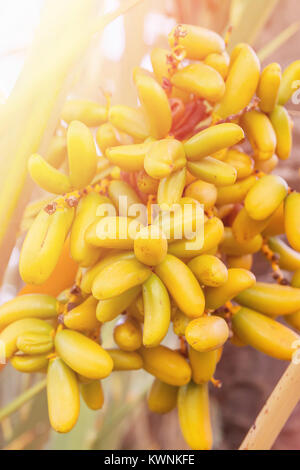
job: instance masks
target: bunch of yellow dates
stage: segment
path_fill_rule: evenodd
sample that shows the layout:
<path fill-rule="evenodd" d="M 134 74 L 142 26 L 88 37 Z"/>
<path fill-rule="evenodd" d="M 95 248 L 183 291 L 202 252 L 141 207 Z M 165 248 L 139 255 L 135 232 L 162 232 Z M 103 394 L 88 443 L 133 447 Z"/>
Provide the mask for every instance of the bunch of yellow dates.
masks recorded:
<path fill-rule="evenodd" d="M 169 35 L 170 50 L 155 48 L 151 54 L 153 73 L 136 67 L 133 76 L 140 104 L 135 108 L 121 105 L 105 106 L 90 101 L 70 100 L 65 104 L 62 115 L 66 131 L 54 137 L 47 156 L 31 155 L 28 165 L 29 174 L 39 187 L 56 196 L 28 205 L 22 223 L 27 230 L 20 257 L 20 274 L 26 284 L 19 296 L 0 307 L 0 339 L 5 346 L 6 358 L 20 372 L 46 372 L 50 423 L 57 432 L 69 432 L 79 416 L 80 393 L 90 409 L 100 409 L 103 404 L 102 380 L 115 371 L 143 369 L 155 377 L 148 399 L 149 410 L 164 414 L 177 407 L 182 434 L 192 449 L 210 449 L 212 445 L 208 390 L 209 381 L 217 384 L 214 373 L 227 339 L 237 346 L 248 345 L 277 359 L 291 361 L 297 351 L 300 325 L 300 194 L 292 191 L 280 176 L 270 174 L 280 160 L 289 158 L 292 145 L 292 122 L 284 106 L 295 91 L 295 82 L 300 79 L 300 61 L 294 62 L 282 72 L 279 63 L 270 64 L 261 73 L 259 59 L 248 44 L 237 44 L 229 58 L 224 39 L 214 32 L 196 26 L 178 25 Z M 274 283 L 257 282 L 251 270 L 254 254 L 260 252 L 267 257 L 273 271 Z M 101 327 L 118 317 L 113 334 L 116 348 L 105 350 L 101 345 Z M 178 342 L 177 350 L 161 344 L 167 334 Z M 281 315 L 289 327 L 276 320 Z"/>

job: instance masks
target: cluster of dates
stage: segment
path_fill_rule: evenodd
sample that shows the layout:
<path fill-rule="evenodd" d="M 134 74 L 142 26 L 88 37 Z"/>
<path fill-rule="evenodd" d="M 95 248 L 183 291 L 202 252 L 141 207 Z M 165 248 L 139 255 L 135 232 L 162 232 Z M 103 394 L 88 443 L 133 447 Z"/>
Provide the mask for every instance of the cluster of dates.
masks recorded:
<path fill-rule="evenodd" d="M 20 274 L 26 284 L 18 296 L 0 307 L 0 340 L 5 348 L 5 358 L 20 372 L 46 372 L 50 423 L 57 432 L 68 432 L 76 424 L 80 406 L 80 391 L 89 408 L 100 409 L 103 404 L 102 380 L 114 371 L 144 369 L 155 378 L 148 397 L 149 410 L 165 414 L 177 406 L 181 430 L 186 441 L 192 449 L 211 449 L 212 443 L 208 391 L 209 382 L 217 383 L 213 376 L 227 339 L 237 346 L 249 345 L 264 353 L 281 360 L 291 360 L 299 345 L 300 315 L 300 194 L 292 191 L 281 177 L 270 174 L 280 160 L 289 158 L 292 145 L 292 122 L 284 106 L 295 91 L 294 82 L 300 79 L 300 61 L 294 62 L 282 73 L 279 64 L 270 64 L 261 73 L 259 59 L 248 44 L 238 44 L 229 57 L 223 37 L 197 26 L 177 25 L 169 35 L 170 50 L 155 48 L 151 54 L 153 73 L 137 67 L 133 74 L 140 104 L 137 108 L 78 100 L 67 101 L 61 119 L 68 125 L 64 133 L 54 136 L 47 156 L 31 155 L 28 164 L 29 175 L 41 188 L 56 196 L 32 204 L 26 209 L 22 225 L 27 231 L 20 257 Z M 251 271 L 253 254 L 262 252 L 270 260 L 275 283 L 258 283 Z M 101 345 L 101 327 L 118 317 L 113 333 L 116 348 L 105 350 Z M 161 344 L 168 333 L 178 335 L 178 350 Z M 132 208 L 145 208 L 144 219 L 138 218 Z M 154 218 L 148 216 L 155 204 L 158 209 Z M 282 315 L 289 327 L 275 318 Z"/>

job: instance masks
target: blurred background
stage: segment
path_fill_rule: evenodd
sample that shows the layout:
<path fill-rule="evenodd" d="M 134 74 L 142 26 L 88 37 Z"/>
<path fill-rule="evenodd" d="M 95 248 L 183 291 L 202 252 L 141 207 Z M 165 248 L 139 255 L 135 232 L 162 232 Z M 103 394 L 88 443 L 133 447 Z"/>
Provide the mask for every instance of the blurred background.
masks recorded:
<path fill-rule="evenodd" d="M 189 23 L 211 28 L 224 35 L 229 26 L 233 27 L 229 48 L 241 41 L 249 42 L 259 54 L 263 65 L 275 61 L 280 63 L 283 68 L 294 60 L 299 59 L 300 27 L 300 0 L 144 0 L 108 26 L 102 35 L 96 36 L 84 57 L 68 92 L 69 96 L 104 101 L 103 92 L 111 92 L 113 103 L 135 104 L 137 99 L 131 79 L 131 69 L 138 64 L 150 70 L 149 52 L 153 46 L 167 46 L 166 36 L 175 23 Z M 47 415 L 46 393 L 41 393 L 0 424 L 0 448 L 5 449 L 185 449 L 186 445 L 181 436 L 175 411 L 163 416 L 156 416 L 147 411 L 145 395 L 151 379 L 142 372 L 131 374 L 122 372 L 104 381 L 106 403 L 104 409 L 98 412 L 91 412 L 83 404 L 79 421 L 74 430 L 67 435 L 59 435 L 50 430 Z M 222 381 L 222 389 L 212 389 L 212 410 L 216 449 L 237 449 L 246 433 L 286 367 L 286 363 L 280 363 L 249 348 L 235 348 L 229 344 L 226 348 L 217 370 L 216 378 Z M 18 78 L 38 25 L 44 0 L 0 0 L 0 103 L 4 103 L 10 94 Z M 15 373 L 9 365 L 0 373 L 0 408 L 41 378 Z M 275 170 L 288 180 L 289 185 L 299 190 L 300 106 L 289 104 L 289 110 L 294 120 L 294 146 L 291 160 Z M 297 407 L 275 444 L 274 449 L 300 449 L 300 406 Z M 13 297 L 21 285 L 17 273 L 18 245 L 12 252 L 0 294 L 1 303 Z M 119 6 L 122 0 L 101 0 L 98 7 L 102 13 L 112 11 Z M 268 279 L 267 265 L 263 259 L 258 258 L 254 270 L 259 279 Z M 109 346 L 110 330 L 105 334 Z"/>

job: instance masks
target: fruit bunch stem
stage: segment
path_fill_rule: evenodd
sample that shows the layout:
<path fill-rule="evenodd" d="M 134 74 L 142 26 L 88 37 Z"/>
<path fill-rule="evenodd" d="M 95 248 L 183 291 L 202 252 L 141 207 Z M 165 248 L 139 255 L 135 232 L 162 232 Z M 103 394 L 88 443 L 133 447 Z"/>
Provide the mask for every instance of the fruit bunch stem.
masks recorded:
<path fill-rule="evenodd" d="M 241 445 L 239 450 L 270 450 L 295 407 L 300 399 L 300 364 L 291 363 L 287 368 L 268 399 L 266 403 L 260 412 Z"/>
<path fill-rule="evenodd" d="M 43 379 L 25 391 L 12 401 L 0 410 L 0 422 L 2 421 L 23 406 L 27 402 L 40 393 L 46 386 L 46 379 Z"/>

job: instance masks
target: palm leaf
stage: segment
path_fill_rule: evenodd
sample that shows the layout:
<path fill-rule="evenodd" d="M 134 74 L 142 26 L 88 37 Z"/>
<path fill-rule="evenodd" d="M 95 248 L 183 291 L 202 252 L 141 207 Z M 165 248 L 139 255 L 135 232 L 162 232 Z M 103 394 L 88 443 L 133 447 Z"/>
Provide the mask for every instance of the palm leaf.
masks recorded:
<path fill-rule="evenodd" d="M 97 15 L 99 8 L 104 5 L 102 0 L 46 0 L 43 9 L 39 26 L 32 45 L 19 78 L 11 94 L 5 104 L 1 105 L 0 114 L 0 252 L 1 258 L 0 279 L 2 276 L 15 241 L 17 229 L 24 208 L 30 193 L 30 186 L 26 185 L 27 171 L 27 161 L 30 154 L 39 151 L 43 154 L 47 148 L 51 137 L 59 121 L 60 110 L 67 96 L 79 63 L 88 47 L 94 34 L 103 30 L 105 26 L 118 16 L 141 0 L 124 0 L 115 12 L 105 15 Z M 24 193 L 25 184 L 27 189 Z"/>
<path fill-rule="evenodd" d="M 258 52 L 258 57 L 259 57 L 261 61 L 263 61 L 273 54 L 274 52 L 282 46 L 295 34 L 299 31 L 300 27 L 300 22 L 294 22 L 285 29 L 274 38 L 261 49 Z"/>
<path fill-rule="evenodd" d="M 233 49 L 235 45 L 241 42 L 246 42 L 250 44 L 253 44 L 255 40 L 271 15 L 279 0 L 233 0 L 231 10 L 229 24 L 233 26 L 233 30 L 228 44 L 229 52 Z"/>

